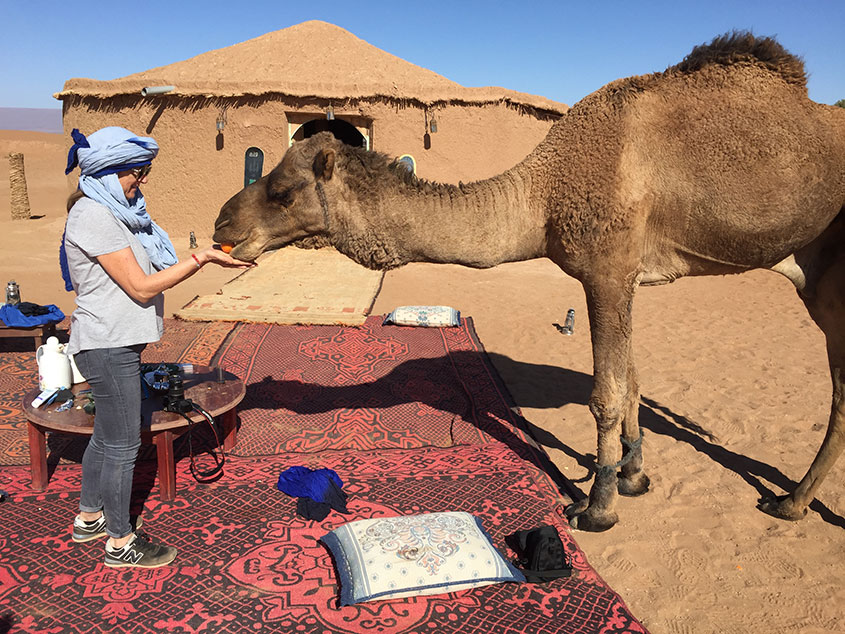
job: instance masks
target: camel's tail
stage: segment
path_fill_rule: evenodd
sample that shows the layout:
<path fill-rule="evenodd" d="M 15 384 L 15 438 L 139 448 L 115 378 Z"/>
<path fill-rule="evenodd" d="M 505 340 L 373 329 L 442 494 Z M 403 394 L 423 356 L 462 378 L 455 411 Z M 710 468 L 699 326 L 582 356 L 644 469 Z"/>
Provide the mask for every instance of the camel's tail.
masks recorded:
<path fill-rule="evenodd" d="M 802 59 L 791 54 L 772 37 L 756 37 L 748 31 L 734 31 L 714 38 L 710 43 L 696 46 L 683 61 L 667 70 L 683 73 L 691 73 L 711 64 L 728 65 L 741 62 L 747 62 L 761 64 L 778 74 L 787 82 L 806 89 L 806 75 Z"/>

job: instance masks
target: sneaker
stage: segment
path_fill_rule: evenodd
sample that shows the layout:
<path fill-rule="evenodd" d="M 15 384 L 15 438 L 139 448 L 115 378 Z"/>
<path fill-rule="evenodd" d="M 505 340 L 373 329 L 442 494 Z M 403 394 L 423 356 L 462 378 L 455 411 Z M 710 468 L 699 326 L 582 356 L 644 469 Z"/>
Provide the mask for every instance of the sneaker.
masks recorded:
<path fill-rule="evenodd" d="M 175 548 L 153 542 L 149 536 L 142 532 L 137 532 L 124 547 L 115 549 L 107 543 L 105 550 L 105 565 L 112 568 L 127 567 L 155 568 L 170 564 L 175 559 L 177 552 Z"/>
<path fill-rule="evenodd" d="M 77 543 L 84 543 L 106 536 L 106 522 L 103 514 L 98 519 L 91 521 L 82 520 L 78 514 L 74 520 L 72 532 L 72 540 Z M 143 522 L 141 516 L 134 516 L 130 521 L 134 530 L 141 529 Z"/>

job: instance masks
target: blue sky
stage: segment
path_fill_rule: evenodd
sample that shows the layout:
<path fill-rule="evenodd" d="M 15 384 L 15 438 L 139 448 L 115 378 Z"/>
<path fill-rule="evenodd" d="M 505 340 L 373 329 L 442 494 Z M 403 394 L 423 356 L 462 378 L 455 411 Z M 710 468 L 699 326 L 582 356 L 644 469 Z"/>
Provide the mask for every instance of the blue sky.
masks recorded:
<path fill-rule="evenodd" d="M 71 76 L 107 80 L 179 61 L 315 18 L 339 25 L 375 46 L 466 86 L 494 85 L 543 96 L 572 105 L 590 92 L 619 77 L 660 71 L 682 59 L 695 46 L 733 29 L 751 29 L 755 34 L 776 36 L 787 49 L 803 58 L 809 75 L 809 95 L 817 102 L 832 103 L 845 97 L 845 0 L 708 0 L 704 1 L 540 0 L 510 1 L 443 0 L 358 2 L 261 0 L 219 2 L 210 0 L 143 0 L 136 2 L 86 2 L 63 0 L 0 0 L 0 107 L 57 108 L 60 103 L 51 97 Z"/>

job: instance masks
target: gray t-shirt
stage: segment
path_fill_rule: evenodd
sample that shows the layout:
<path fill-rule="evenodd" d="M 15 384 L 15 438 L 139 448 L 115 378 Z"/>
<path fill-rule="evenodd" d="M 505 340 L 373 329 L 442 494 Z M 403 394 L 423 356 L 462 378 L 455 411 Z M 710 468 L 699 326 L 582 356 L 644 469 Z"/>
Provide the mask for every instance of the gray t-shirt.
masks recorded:
<path fill-rule="evenodd" d="M 95 258 L 130 247 L 142 270 L 149 275 L 154 271 L 147 254 L 139 241 L 123 223 L 117 219 L 107 207 L 84 196 L 70 210 L 66 225 L 65 246 L 72 285 L 77 295 L 77 309 L 72 313 L 68 353 L 74 354 L 82 350 L 128 346 L 158 341 L 163 333 L 163 294 L 145 303 L 135 301 L 110 277 Z"/>

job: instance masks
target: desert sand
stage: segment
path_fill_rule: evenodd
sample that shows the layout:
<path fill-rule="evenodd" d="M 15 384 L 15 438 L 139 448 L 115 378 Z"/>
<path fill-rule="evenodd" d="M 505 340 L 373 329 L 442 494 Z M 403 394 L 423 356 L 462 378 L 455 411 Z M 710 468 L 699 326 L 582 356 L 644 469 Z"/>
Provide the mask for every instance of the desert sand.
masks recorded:
<path fill-rule="evenodd" d="M 653 486 L 645 496 L 619 500 L 620 524 L 604 534 L 574 533 L 591 563 L 653 634 L 800 632 L 804 634 L 845 631 L 845 503 L 841 495 L 845 472 L 845 458 L 832 469 L 806 519 L 795 523 L 773 519 L 754 508 L 761 494 L 787 492 L 803 476 L 824 436 L 829 413 L 831 387 L 823 335 L 814 326 L 788 280 L 765 270 L 738 276 L 683 279 L 668 286 L 639 289 L 635 303 L 635 350 L 641 379 L 645 461 Z M 512 394 L 556 465 L 583 496 L 589 491 L 596 438 L 595 425 L 586 405 L 591 385 L 591 352 L 584 297 L 579 284 L 544 259 L 478 270 L 449 265 L 414 264 L 387 273 L 373 310 L 378 315 L 404 304 L 447 304 L 472 317 L 478 334 Z M 56 304 L 68 314 L 73 310 L 73 295 L 63 290 L 56 256 L 64 222 L 66 144 L 61 135 L 0 131 L 0 241 L 3 283 L 13 278 L 19 282 L 24 300 Z M 170 315 L 195 296 L 214 292 L 238 272 L 208 267 L 166 295 L 166 309 Z M 7 153 L 23 151 L 33 219 L 10 220 Z M 167 226 L 181 258 L 189 257 L 188 227 Z M 222 201 L 209 201 L 209 226 L 195 229 L 200 246 L 209 244 L 213 219 Z M 575 335 L 562 336 L 552 324 L 562 323 L 569 307 L 576 310 Z M 154 218 L 155 200 L 147 200 Z"/>

